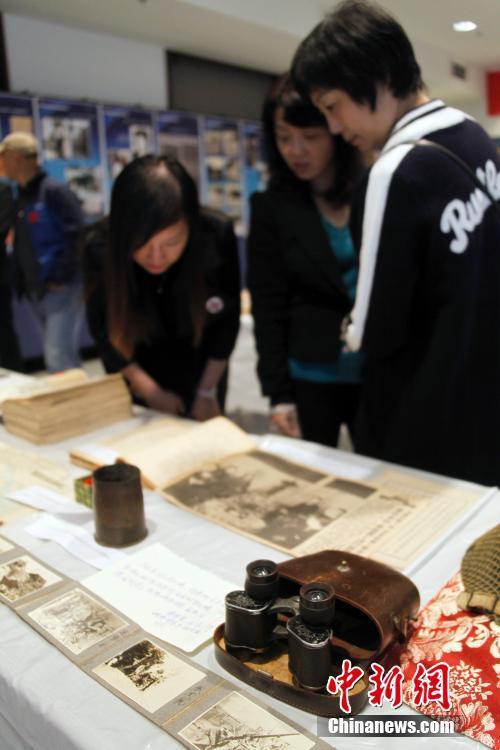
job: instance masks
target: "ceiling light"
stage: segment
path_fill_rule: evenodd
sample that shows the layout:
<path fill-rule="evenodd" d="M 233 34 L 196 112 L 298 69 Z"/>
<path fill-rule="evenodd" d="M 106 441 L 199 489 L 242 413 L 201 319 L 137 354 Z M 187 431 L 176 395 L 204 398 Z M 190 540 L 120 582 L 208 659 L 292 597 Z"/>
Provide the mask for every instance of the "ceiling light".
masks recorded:
<path fill-rule="evenodd" d="M 472 21 L 459 21 L 454 23 L 453 24 L 453 29 L 457 32 L 467 32 L 475 30 L 477 28 L 477 24 Z"/>

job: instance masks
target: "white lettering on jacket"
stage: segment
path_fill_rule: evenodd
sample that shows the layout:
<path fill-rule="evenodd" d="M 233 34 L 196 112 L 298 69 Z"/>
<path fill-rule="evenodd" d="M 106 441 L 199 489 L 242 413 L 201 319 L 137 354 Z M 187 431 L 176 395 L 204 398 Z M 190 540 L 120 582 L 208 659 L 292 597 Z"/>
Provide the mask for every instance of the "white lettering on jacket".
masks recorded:
<path fill-rule="evenodd" d="M 443 211 L 440 222 L 440 228 L 443 233 L 454 232 L 454 237 L 450 243 L 450 250 L 458 254 L 462 253 L 467 249 L 469 241 L 468 235 L 480 224 L 487 208 L 491 204 L 491 200 L 485 192 L 476 187 L 465 202 L 459 199 L 454 199 L 449 202 Z M 493 161 L 487 160 L 484 170 L 478 167 L 476 174 L 478 178 L 485 187 L 490 196 L 497 202 L 500 198 L 500 175 Z"/>

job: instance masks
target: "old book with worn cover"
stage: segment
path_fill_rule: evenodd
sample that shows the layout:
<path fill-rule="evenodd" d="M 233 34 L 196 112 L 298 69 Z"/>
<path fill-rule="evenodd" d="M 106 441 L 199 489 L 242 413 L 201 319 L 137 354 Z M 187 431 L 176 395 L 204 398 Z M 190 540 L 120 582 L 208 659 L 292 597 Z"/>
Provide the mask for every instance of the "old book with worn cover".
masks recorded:
<path fill-rule="evenodd" d="M 0 414 L 2 410 L 3 402 L 10 399 L 24 398 L 32 396 L 36 394 L 49 392 L 63 388 L 69 385 L 84 382 L 88 380 L 88 376 L 85 370 L 78 368 L 74 368 L 42 377 L 36 377 L 5 369 L 0 367 Z"/>
<path fill-rule="evenodd" d="M 3 418 L 7 431 L 36 444 L 55 443 L 70 437 L 94 430 L 110 424 L 130 418 L 132 414 L 130 393 L 121 375 L 108 375 L 81 383 L 71 384 L 51 391 L 24 397 L 5 400 L 3 407 Z"/>

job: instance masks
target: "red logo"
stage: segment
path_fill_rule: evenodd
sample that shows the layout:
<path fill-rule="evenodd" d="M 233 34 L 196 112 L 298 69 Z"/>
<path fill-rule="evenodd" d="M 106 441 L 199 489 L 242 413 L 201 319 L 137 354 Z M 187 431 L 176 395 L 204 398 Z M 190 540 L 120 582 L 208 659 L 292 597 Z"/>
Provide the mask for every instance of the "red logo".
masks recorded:
<path fill-rule="evenodd" d="M 326 688 L 327 692 L 333 694 L 340 692 L 340 707 L 344 713 L 351 713 L 351 708 L 349 698 L 349 691 L 364 675 L 363 669 L 357 666 L 351 666 L 350 660 L 344 659 L 342 665 L 342 671 L 336 678 L 330 675 Z"/>
<path fill-rule="evenodd" d="M 413 696 L 416 706 L 424 706 L 432 702 L 438 704 L 443 710 L 448 711 L 451 706 L 449 691 L 449 676 L 450 666 L 441 662 L 426 669 L 423 664 L 419 663 L 411 684 Z M 375 662 L 370 667 L 369 681 L 373 687 L 368 693 L 369 705 L 381 707 L 384 700 L 388 701 L 395 709 L 402 705 L 402 692 L 404 677 L 401 667 L 397 665 L 386 671 L 382 665 Z M 364 672 L 360 667 L 351 665 L 350 659 L 344 659 L 342 663 L 342 672 L 337 676 L 330 676 L 326 688 L 327 692 L 333 694 L 340 692 L 340 707 L 344 713 L 350 713 L 349 692 L 363 676 Z"/>
<path fill-rule="evenodd" d="M 27 217 L 28 222 L 32 224 L 37 223 L 39 219 L 39 213 L 35 210 L 31 210 L 33 211 L 28 212 Z"/>

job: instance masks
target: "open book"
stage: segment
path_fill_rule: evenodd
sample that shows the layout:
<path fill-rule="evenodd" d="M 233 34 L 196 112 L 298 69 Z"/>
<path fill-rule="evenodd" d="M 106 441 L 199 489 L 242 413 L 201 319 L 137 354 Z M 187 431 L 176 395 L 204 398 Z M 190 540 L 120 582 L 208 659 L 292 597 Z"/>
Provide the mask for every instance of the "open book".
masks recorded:
<path fill-rule="evenodd" d="M 341 549 L 376 559 L 407 573 L 447 537 L 454 528 L 491 497 L 494 490 L 461 482 L 422 478 L 409 470 L 386 468 L 365 482 L 348 480 L 259 450 L 255 441 L 226 419 L 220 417 L 201 424 L 182 428 L 180 432 L 161 435 L 160 420 L 157 424 L 154 443 L 142 440 L 135 444 L 131 432 L 117 458 L 139 466 L 146 484 L 157 489 L 168 501 L 190 512 L 294 556 L 308 554 L 329 548 Z M 151 426 L 141 433 L 144 438 Z"/>
<path fill-rule="evenodd" d="M 255 441 L 226 418 L 218 417 L 202 424 L 189 420 L 169 416 L 153 420 L 147 420 L 145 424 L 114 436 L 99 444 L 85 444 L 70 450 L 70 459 L 74 464 L 92 469 L 102 465 L 118 462 L 130 463 L 140 467 L 143 485 L 158 490 L 201 463 L 222 458 L 226 456 L 251 450 L 256 448 Z"/>

